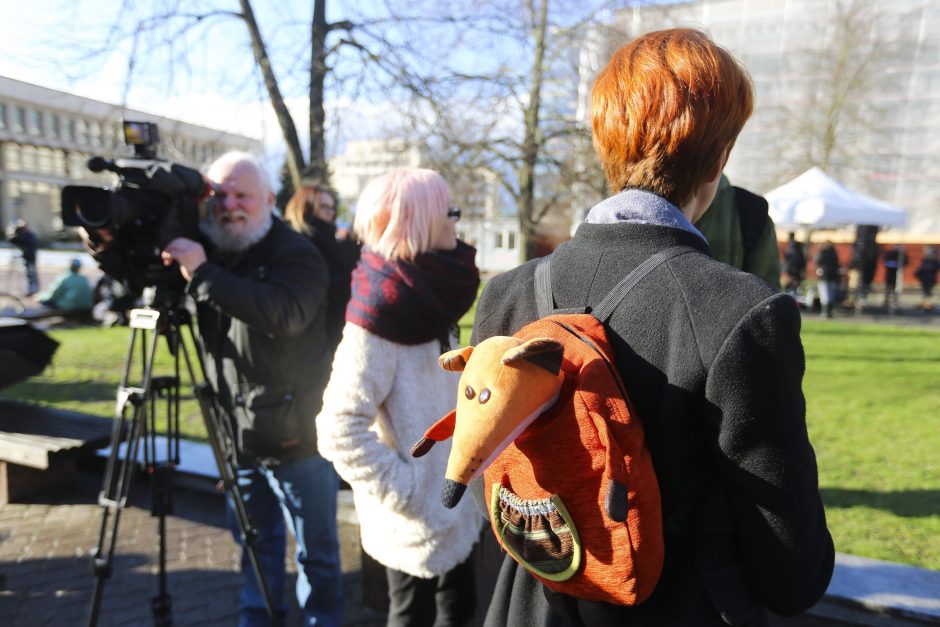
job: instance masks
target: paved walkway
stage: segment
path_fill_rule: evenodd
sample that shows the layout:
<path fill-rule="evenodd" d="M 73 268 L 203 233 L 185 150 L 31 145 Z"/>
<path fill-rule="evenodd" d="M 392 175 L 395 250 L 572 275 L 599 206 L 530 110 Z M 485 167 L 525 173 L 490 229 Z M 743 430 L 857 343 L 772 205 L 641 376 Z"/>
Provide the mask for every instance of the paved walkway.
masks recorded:
<path fill-rule="evenodd" d="M 49 492 L 23 503 L 0 506 L 0 625 L 23 626 L 86 624 L 93 582 L 89 553 L 97 543 L 102 510 L 96 503 L 101 474 L 98 470 L 82 470 L 73 489 Z M 217 495 L 181 488 L 174 489 L 174 515 L 167 518 L 167 552 L 168 586 L 172 601 L 174 625 L 236 625 L 239 582 L 237 547 L 225 525 L 223 500 Z M 154 624 L 149 601 L 158 590 L 158 553 L 157 518 L 151 516 L 146 485 L 139 485 L 120 519 L 113 574 L 105 584 L 99 626 L 130 626 Z M 355 521 L 340 515 L 341 555 L 346 594 L 344 624 L 359 627 L 377 627 L 385 624 L 385 617 L 362 606 L 358 526 Z M 292 617 L 295 621 L 300 616 L 294 606 Z"/>

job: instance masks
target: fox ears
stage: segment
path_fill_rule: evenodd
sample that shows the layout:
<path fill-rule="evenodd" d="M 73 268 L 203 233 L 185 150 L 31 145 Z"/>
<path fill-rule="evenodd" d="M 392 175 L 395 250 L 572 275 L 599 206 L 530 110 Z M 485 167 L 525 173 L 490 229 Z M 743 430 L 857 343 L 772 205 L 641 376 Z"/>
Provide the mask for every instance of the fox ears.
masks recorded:
<path fill-rule="evenodd" d="M 560 370 L 563 353 L 563 345 L 554 339 L 541 337 L 531 339 L 520 345 L 511 348 L 505 351 L 501 359 L 502 363 L 506 365 L 525 360 L 546 370 L 556 376 Z M 463 371 L 475 347 L 469 346 L 459 349 L 453 350 L 443 354 L 439 358 L 439 363 L 444 370 L 453 371 Z"/>

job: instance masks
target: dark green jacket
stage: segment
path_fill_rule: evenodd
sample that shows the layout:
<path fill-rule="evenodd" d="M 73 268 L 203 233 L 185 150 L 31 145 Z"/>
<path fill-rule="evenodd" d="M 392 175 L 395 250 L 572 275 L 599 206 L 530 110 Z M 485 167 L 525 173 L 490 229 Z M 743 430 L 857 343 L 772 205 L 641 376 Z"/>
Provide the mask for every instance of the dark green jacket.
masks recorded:
<path fill-rule="evenodd" d="M 781 264 L 775 229 L 772 219 L 768 215 L 763 232 L 756 245 L 746 259 L 741 229 L 740 212 L 741 208 L 736 205 L 734 189 L 727 178 L 722 174 L 715 198 L 707 211 L 694 226 L 707 238 L 714 258 L 762 278 L 776 290 L 780 291 Z"/>

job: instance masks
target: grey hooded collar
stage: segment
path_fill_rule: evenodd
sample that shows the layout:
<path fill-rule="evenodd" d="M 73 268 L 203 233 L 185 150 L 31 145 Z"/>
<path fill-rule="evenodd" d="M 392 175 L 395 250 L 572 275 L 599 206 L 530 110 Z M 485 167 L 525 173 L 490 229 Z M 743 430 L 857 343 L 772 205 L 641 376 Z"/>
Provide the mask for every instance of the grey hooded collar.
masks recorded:
<path fill-rule="evenodd" d="M 707 242 L 702 233 L 693 226 L 679 209 L 666 200 L 650 192 L 636 189 L 628 189 L 602 201 L 591 209 L 586 216 L 585 222 L 593 224 L 610 224 L 626 222 L 658 225 L 682 229 L 695 235 Z"/>

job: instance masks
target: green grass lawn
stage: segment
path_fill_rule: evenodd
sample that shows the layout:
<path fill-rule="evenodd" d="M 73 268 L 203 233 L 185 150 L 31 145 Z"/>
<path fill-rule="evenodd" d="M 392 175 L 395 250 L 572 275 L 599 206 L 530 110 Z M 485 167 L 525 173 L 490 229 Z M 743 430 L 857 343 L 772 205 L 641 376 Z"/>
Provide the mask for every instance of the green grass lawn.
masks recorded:
<path fill-rule="evenodd" d="M 803 388 L 807 399 L 807 427 L 817 455 L 821 490 L 837 551 L 918 565 L 940 571 L 940 365 L 940 334 L 937 330 L 868 325 L 843 324 L 813 320 L 804 322 L 802 335 L 808 364 Z"/>
<path fill-rule="evenodd" d="M 808 365 L 804 385 L 807 402 L 807 419 L 820 470 L 820 486 L 838 551 L 940 569 L 940 361 L 940 330 L 852 324 L 807 319 L 802 330 Z M 45 373 L 0 392 L 4 397 L 29 400 L 101 415 L 112 415 L 129 333 L 128 329 L 77 328 L 50 332 L 61 344 L 52 366 Z M 198 408 L 186 384 L 182 409 L 182 431 L 189 437 L 202 440 L 205 434 Z M 160 348 L 156 374 L 169 374 L 170 358 L 164 346 Z M 468 342 L 472 315 L 461 321 L 461 340 Z"/>

